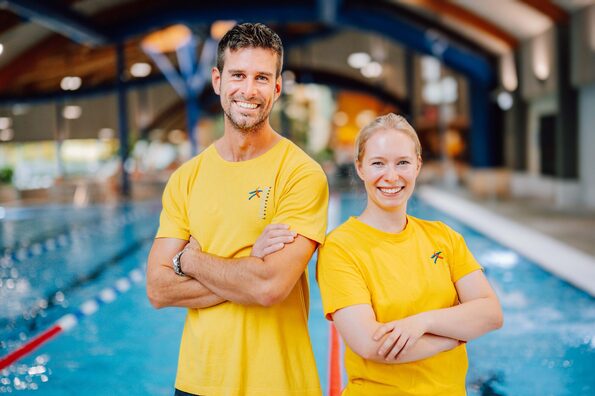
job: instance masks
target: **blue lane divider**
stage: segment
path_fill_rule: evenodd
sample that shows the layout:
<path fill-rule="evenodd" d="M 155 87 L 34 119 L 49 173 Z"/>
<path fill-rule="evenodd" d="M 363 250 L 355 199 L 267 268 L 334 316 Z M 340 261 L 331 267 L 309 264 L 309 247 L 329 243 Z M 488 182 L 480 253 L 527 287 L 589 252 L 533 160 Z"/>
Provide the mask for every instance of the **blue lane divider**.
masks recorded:
<path fill-rule="evenodd" d="M 47 238 L 46 240 L 37 242 L 30 244 L 17 243 L 13 248 L 5 248 L 0 258 L 0 267 L 7 267 L 12 265 L 57 249 L 68 246 L 76 239 L 86 239 L 91 237 L 95 234 L 107 231 L 114 231 L 119 228 L 146 216 L 153 215 L 156 211 L 148 209 L 144 209 L 123 215 L 116 219 L 110 220 L 104 223 L 98 228 L 96 223 L 92 226 L 77 227 L 53 237 Z"/>
<path fill-rule="evenodd" d="M 59 319 L 51 326 L 0 359 L 0 370 L 4 369 L 39 347 L 59 334 L 73 328 L 84 318 L 92 315 L 99 310 L 101 306 L 115 301 L 119 295 L 127 292 L 133 284 L 137 284 L 142 282 L 144 278 L 144 273 L 143 269 L 146 264 L 143 265 L 129 272 L 128 275 L 120 278 L 114 283 L 114 286 L 104 288 L 95 297 L 88 300 L 81 304 L 79 308 L 74 312 L 66 314 Z"/>

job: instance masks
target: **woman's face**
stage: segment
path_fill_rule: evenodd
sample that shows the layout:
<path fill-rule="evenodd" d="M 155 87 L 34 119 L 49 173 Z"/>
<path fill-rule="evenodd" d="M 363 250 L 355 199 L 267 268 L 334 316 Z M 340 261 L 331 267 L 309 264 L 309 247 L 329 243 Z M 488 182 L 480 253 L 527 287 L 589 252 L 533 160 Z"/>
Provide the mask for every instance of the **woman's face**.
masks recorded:
<path fill-rule="evenodd" d="M 356 163 L 357 173 L 364 183 L 368 198 L 368 205 L 372 204 L 385 211 L 406 210 L 406 204 L 414 190 L 415 182 L 421 166 L 421 162 L 417 155 L 414 141 L 404 133 L 393 129 L 376 131 L 366 142 L 363 158 Z"/>

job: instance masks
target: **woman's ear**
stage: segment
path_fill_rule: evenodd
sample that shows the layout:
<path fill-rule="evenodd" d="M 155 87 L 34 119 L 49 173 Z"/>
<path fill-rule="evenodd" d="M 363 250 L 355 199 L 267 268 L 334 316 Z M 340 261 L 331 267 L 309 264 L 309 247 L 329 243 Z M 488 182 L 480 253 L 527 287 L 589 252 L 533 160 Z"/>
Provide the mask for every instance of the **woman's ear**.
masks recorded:
<path fill-rule="evenodd" d="M 362 181 L 363 179 L 361 168 L 361 162 L 358 160 L 356 160 L 355 163 L 355 169 L 358 176 Z"/>
<path fill-rule="evenodd" d="M 416 171 L 418 175 L 420 171 L 423 164 L 423 162 L 421 156 L 418 156 L 417 161 L 417 167 L 416 165 L 417 170 Z"/>

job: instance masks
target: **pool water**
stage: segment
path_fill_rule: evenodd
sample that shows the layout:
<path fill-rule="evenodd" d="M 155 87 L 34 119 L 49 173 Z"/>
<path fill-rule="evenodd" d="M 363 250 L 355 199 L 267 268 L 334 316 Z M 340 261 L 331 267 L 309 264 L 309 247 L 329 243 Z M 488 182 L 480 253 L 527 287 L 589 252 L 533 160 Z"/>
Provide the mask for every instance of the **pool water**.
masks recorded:
<path fill-rule="evenodd" d="M 0 302 L 0 357 L 48 327 L 64 314 L 77 309 L 82 303 L 136 268 L 143 268 L 158 221 L 159 203 L 84 208 L 55 207 L 48 210 L 24 209 L 8 209 L 0 222 Z M 522 257 L 417 200 L 410 203 L 410 214 L 423 218 L 442 220 L 463 234 L 472 252 L 485 269 L 502 302 L 505 318 L 505 327 L 468 344 L 469 358 L 468 395 L 595 395 L 595 378 L 592 374 L 595 361 L 595 299 L 544 271 Z M 172 395 L 179 342 L 185 314 L 183 309 L 169 308 L 155 311 L 148 303 L 143 284 L 136 284 L 110 304 L 103 305 L 95 314 L 83 319 L 76 327 L 58 336 L 8 368 L 0 371 L 0 393 L 47 395 Z M 321 381 L 326 393 L 328 381 L 328 322 L 323 318 L 313 259 L 308 266 L 311 285 L 310 330 Z M 356 194 L 342 194 L 337 200 L 331 223 L 337 224 L 361 212 L 366 198 Z M 47 239 L 56 239 L 57 235 L 65 235 L 53 248 Z M 34 244 L 40 244 L 34 255 L 30 252 Z"/>

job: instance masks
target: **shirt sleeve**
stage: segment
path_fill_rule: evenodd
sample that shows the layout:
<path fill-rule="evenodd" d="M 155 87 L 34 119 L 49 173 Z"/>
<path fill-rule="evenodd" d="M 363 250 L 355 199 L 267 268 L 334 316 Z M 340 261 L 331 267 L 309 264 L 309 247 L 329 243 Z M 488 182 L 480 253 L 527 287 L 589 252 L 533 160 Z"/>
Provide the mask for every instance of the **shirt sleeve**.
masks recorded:
<path fill-rule="evenodd" d="M 453 260 L 449 260 L 451 279 L 454 284 L 460 279 L 466 275 L 477 270 L 484 270 L 477 261 L 467 246 L 465 241 L 461 234 L 453 230 L 450 227 L 446 226 L 449 232 L 452 245 L 452 254 Z"/>
<path fill-rule="evenodd" d="M 279 200 L 278 208 L 271 222 L 279 224 L 286 224 L 290 225 L 291 229 L 299 234 L 304 236 L 321 244 L 324 242 L 327 224 L 327 215 L 329 196 L 328 183 L 325 175 L 321 168 L 313 168 L 295 172 Z"/>
<path fill-rule="evenodd" d="M 190 235 L 189 226 L 189 221 L 187 212 L 188 190 L 187 183 L 182 176 L 182 168 L 178 168 L 171 176 L 165 188 L 162 199 L 162 210 L 160 216 L 160 223 L 156 238 L 176 238 L 185 240 L 189 240 Z"/>
<path fill-rule="evenodd" d="M 327 320 L 332 320 L 332 314 L 338 310 L 349 306 L 361 304 L 371 304 L 371 295 L 363 277 L 354 260 L 338 244 L 328 241 L 319 249 L 317 267 L 317 279 L 319 284 L 322 300 L 324 313 Z"/>

